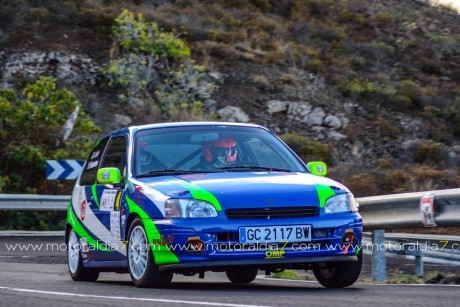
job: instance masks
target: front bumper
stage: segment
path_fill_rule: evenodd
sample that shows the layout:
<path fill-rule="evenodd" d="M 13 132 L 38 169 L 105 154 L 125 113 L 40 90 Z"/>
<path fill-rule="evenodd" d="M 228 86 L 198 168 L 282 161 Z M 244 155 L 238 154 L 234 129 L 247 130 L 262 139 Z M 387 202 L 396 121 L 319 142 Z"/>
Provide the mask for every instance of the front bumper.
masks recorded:
<path fill-rule="evenodd" d="M 360 250 L 363 226 L 361 216 L 357 213 L 343 213 L 339 214 L 322 214 L 318 217 L 287 219 L 257 220 L 228 220 L 222 215 L 216 218 L 204 219 L 182 219 L 158 220 L 154 221 L 158 233 L 152 234 L 152 237 L 160 237 L 162 241 L 153 243 L 160 244 L 163 248 L 151 248 L 156 260 L 162 270 L 169 270 L 185 268 L 196 268 L 230 266 L 252 265 L 256 266 L 338 261 L 353 261 Z M 294 225 L 296 224 L 307 224 L 312 226 L 312 236 L 310 242 L 289 242 L 250 244 L 243 244 L 239 242 L 238 232 L 240 227 Z M 166 244 L 168 251 L 174 253 L 180 263 L 169 263 L 159 260 Z M 354 241 L 344 244 L 344 234 L 354 232 Z M 189 249 L 191 240 L 196 248 Z"/>
<path fill-rule="evenodd" d="M 222 268 L 235 267 L 264 267 L 283 266 L 288 265 L 303 264 L 326 262 L 351 262 L 358 261 L 358 257 L 353 255 L 349 255 L 345 256 L 305 257 L 300 257 L 281 259 L 274 259 L 269 261 L 262 259 L 242 259 L 232 260 L 214 261 L 188 262 L 160 266 L 159 269 L 161 271 L 178 270 L 199 268 L 205 270 L 209 269 L 209 270 Z"/>

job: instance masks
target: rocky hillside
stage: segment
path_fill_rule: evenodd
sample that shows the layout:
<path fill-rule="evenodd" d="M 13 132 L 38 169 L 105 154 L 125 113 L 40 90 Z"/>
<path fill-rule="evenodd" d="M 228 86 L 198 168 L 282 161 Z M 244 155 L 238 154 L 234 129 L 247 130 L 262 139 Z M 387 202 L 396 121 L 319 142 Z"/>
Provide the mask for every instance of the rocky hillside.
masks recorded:
<path fill-rule="evenodd" d="M 206 77 L 219 87 L 204 102 L 205 113 L 201 118 L 256 123 L 272 128 L 305 160 L 318 159 L 326 160 L 331 167 L 330 176 L 343 182 L 358 196 L 440 188 L 459 187 L 460 181 L 460 16 L 447 8 L 429 6 L 424 1 L 372 0 L 233 0 L 229 1 L 167 0 L 82 0 L 12 1 L 0 0 L 0 87 L 18 90 L 41 76 L 52 76 L 77 96 L 86 111 L 101 129 L 100 135 L 123 126 L 169 120 L 186 120 L 190 118 L 159 115 L 158 110 L 147 107 L 142 101 L 135 103 L 122 98 L 123 89 L 113 84 L 105 73 L 110 61 L 120 54 L 112 31 L 115 18 L 125 9 L 142 14 L 148 22 L 154 22 L 164 31 L 173 32 L 191 48 L 191 58 L 205 69 Z"/>

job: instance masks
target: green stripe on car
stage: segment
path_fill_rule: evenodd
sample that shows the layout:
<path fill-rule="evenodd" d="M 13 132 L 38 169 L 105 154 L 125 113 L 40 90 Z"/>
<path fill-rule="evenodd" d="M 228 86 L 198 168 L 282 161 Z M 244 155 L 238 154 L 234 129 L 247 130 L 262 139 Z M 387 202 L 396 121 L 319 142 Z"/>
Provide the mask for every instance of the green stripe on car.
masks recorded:
<path fill-rule="evenodd" d="M 125 196 L 129 208 L 130 214 L 134 213 L 138 215 L 143 221 L 144 226 L 146 231 L 149 244 L 151 248 L 155 245 L 155 253 L 152 249 L 152 253 L 154 254 L 155 263 L 158 265 L 173 264 L 180 262 L 176 255 L 166 246 L 161 244 L 161 235 L 155 225 L 152 219 L 139 205 L 127 196 Z"/>
<path fill-rule="evenodd" d="M 180 184 L 189 191 L 194 199 L 206 201 L 210 203 L 215 207 L 216 211 L 222 211 L 221 205 L 217 199 L 212 193 L 205 189 L 189 183 L 185 182 L 181 182 Z"/>
<path fill-rule="evenodd" d="M 87 243 L 96 249 L 101 251 L 108 252 L 112 252 L 112 250 L 107 248 L 104 244 L 98 244 L 97 240 L 95 239 L 84 229 L 71 206 L 68 207 L 70 207 L 68 211 L 67 220 L 79 237 L 85 239 Z"/>
<path fill-rule="evenodd" d="M 336 194 L 336 192 L 330 187 L 326 185 L 315 184 L 316 190 L 318 194 L 320 204 L 320 208 L 324 208 L 327 200 L 328 199 Z"/>

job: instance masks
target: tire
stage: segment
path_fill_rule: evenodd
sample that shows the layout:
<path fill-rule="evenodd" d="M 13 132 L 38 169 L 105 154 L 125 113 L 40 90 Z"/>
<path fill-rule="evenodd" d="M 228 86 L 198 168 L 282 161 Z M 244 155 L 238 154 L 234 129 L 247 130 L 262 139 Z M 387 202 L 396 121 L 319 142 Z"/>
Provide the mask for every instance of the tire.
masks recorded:
<path fill-rule="evenodd" d="M 71 278 L 75 281 L 96 281 L 99 276 L 99 271 L 92 269 L 85 268 L 82 263 L 82 256 L 80 250 L 80 243 L 77 235 L 75 231 L 71 229 L 68 236 L 67 242 L 67 260 L 69 271 Z"/>
<path fill-rule="evenodd" d="M 226 271 L 226 274 L 229 280 L 233 283 L 249 283 L 253 281 L 256 277 L 258 273 L 258 269 L 232 269 L 234 270 L 230 270 Z"/>
<path fill-rule="evenodd" d="M 316 278 L 318 282 L 322 285 L 327 288 L 341 288 L 350 286 L 355 283 L 359 276 L 361 271 L 362 263 L 362 250 L 358 255 L 358 261 L 354 262 L 338 262 L 332 263 L 326 268 L 314 267 L 313 271 Z"/>
<path fill-rule="evenodd" d="M 173 272 L 160 272 L 157 265 L 155 263 L 153 254 L 150 249 L 146 233 L 141 219 L 136 218 L 130 226 L 128 236 L 129 239 L 127 253 L 129 272 L 134 285 L 140 288 L 161 288 L 168 287 L 171 283 Z"/>

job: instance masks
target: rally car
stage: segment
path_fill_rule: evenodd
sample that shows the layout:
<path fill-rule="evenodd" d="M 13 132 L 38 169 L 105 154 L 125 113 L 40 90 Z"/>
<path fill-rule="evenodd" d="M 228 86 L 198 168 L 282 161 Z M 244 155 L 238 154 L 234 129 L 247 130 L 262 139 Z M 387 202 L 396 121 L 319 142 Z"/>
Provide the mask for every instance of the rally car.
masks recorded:
<path fill-rule="evenodd" d="M 311 269 L 319 282 L 326 287 L 348 287 L 359 278 L 362 262 L 361 240 L 363 223 L 358 211 L 358 205 L 350 191 L 338 182 L 325 178 L 327 167 L 323 162 L 309 162 L 306 166 L 287 145 L 271 130 L 258 125 L 215 122 L 196 123 L 171 123 L 129 127 L 112 132 L 97 142 L 87 159 L 74 188 L 67 215 L 66 238 L 68 249 L 68 267 L 72 279 L 78 281 L 96 281 L 101 271 L 128 272 L 137 287 L 167 287 L 171 282 L 174 273 L 204 277 L 206 271 L 225 272 L 230 281 L 236 283 L 248 283 L 254 280 L 260 270 L 268 274 L 288 269 Z"/>

